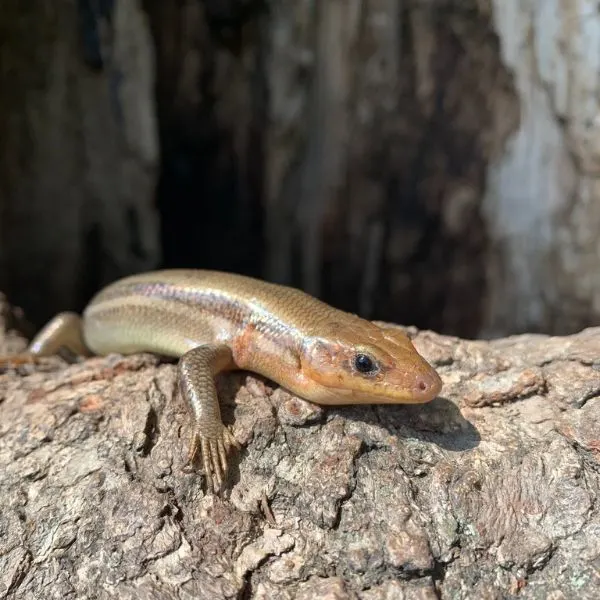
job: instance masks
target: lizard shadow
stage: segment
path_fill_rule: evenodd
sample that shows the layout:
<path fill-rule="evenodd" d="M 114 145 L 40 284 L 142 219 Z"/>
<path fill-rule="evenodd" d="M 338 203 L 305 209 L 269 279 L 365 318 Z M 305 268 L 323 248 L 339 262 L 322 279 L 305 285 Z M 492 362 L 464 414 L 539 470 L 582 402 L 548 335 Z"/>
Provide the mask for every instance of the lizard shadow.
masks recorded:
<path fill-rule="evenodd" d="M 480 433 L 474 425 L 462 415 L 457 405 L 442 395 L 432 401 L 424 404 L 406 404 L 340 405 L 318 406 L 322 413 L 318 418 L 304 424 L 301 417 L 292 425 L 300 429 L 329 421 L 336 417 L 362 424 L 386 428 L 390 435 L 432 443 L 446 450 L 457 451 L 469 450 L 478 446 L 481 439 Z M 244 386 L 245 376 L 241 373 L 237 377 L 230 374 L 225 385 L 220 386 L 223 392 L 222 415 L 225 423 L 232 424 L 235 420 L 235 416 L 238 392 Z M 253 374 L 253 377 L 274 391 L 280 387 L 267 379 Z M 279 408 L 273 405 L 273 395 L 270 400 L 265 399 L 277 414 Z"/>
<path fill-rule="evenodd" d="M 437 446 L 445 450 L 457 452 L 475 449 L 481 440 L 480 434 L 476 427 L 462 415 L 457 405 L 445 397 L 441 396 L 428 403 L 415 405 L 366 405 L 320 406 L 321 414 L 315 419 L 303 423 L 301 419 L 293 423 L 288 422 L 284 426 L 300 429 L 322 426 L 336 418 L 356 423 L 357 427 L 372 426 L 385 429 L 391 435 L 400 439 L 412 439 Z M 218 375 L 217 379 L 221 400 L 222 417 L 225 424 L 232 425 L 239 419 L 255 419 L 257 415 L 256 410 L 246 408 L 239 412 L 246 402 L 237 396 L 245 384 L 245 374 Z M 248 448 L 245 443 L 231 457 L 226 486 L 230 487 L 240 482 L 240 464 L 247 458 Z M 269 413 L 282 426 L 277 415 L 282 408 L 280 401 L 286 402 L 287 393 L 281 400 L 275 400 L 271 392 L 264 400 L 270 405 L 263 414 L 268 417 Z M 263 382 L 273 392 L 280 387 L 267 379 L 253 374 L 253 378 Z M 369 432 L 365 427 L 364 436 L 369 437 Z M 263 399 L 253 396 L 260 404 Z"/>
<path fill-rule="evenodd" d="M 328 410 L 329 415 L 336 415 L 352 421 L 383 427 L 392 435 L 434 444 L 446 450 L 455 451 L 469 450 L 477 447 L 481 440 L 481 435 L 475 426 L 462 415 L 458 407 L 447 398 L 441 396 L 428 403 L 415 405 L 382 405 L 335 407 Z"/>

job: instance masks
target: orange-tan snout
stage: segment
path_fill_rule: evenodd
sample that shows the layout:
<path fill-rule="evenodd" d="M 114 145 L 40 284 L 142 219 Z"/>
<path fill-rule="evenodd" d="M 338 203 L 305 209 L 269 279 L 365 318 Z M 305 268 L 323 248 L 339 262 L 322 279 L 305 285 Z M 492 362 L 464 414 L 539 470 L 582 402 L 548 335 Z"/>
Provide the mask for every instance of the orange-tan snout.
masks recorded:
<path fill-rule="evenodd" d="M 436 370 L 423 360 L 425 364 L 419 369 L 415 370 L 414 375 L 410 383 L 413 395 L 414 403 L 425 403 L 430 401 L 437 397 L 441 391 L 442 387 L 442 381 Z"/>
<path fill-rule="evenodd" d="M 391 402 L 415 404 L 427 403 L 438 396 L 442 388 L 442 381 L 437 371 L 412 347 L 408 352 L 398 355 L 394 366 L 387 371 L 385 379 L 385 386 L 389 392 Z"/>

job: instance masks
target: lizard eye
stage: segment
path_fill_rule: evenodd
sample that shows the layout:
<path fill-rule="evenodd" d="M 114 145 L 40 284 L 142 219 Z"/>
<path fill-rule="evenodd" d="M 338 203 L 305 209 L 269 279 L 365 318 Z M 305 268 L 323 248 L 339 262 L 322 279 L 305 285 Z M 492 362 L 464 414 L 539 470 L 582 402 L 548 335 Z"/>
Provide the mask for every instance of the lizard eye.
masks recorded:
<path fill-rule="evenodd" d="M 378 371 L 378 367 L 374 360 L 369 356 L 363 353 L 358 353 L 354 358 L 354 365 L 355 369 L 361 373 L 366 374 L 372 374 Z"/>

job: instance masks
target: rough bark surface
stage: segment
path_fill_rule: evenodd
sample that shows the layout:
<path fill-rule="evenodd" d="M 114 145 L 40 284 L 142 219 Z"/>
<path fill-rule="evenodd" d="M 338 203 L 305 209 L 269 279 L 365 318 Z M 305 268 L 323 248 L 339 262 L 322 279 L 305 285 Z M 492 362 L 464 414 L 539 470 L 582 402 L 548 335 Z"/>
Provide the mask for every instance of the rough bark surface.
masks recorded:
<path fill-rule="evenodd" d="M 467 341 L 409 329 L 419 350 L 438 367 L 444 381 L 443 396 L 428 405 L 323 409 L 305 402 L 256 377 L 239 372 L 219 379 L 224 416 L 244 450 L 233 459 L 229 492 L 223 499 L 202 493 L 202 475 L 182 473 L 191 422 L 179 397 L 173 397 L 176 367 L 149 356 L 95 358 L 70 365 L 57 358 L 0 375 L 0 596 L 10 598 L 348 598 L 369 600 L 399 598 L 595 598 L 600 584 L 600 328 L 561 338 L 527 335 L 489 342 Z M 19 351 L 26 343 L 13 332 L 3 332 L 0 341 L 1 352 Z M 3 329 L 10 329 L 16 313 L 3 306 Z"/>

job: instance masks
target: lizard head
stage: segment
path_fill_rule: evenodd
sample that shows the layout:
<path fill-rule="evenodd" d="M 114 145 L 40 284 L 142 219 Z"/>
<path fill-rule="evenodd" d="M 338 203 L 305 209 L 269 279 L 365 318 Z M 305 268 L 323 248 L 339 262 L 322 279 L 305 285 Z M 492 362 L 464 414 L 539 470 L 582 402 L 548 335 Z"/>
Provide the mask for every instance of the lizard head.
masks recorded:
<path fill-rule="evenodd" d="M 325 334 L 307 340 L 301 359 L 302 374 L 310 383 L 304 388 L 304 397 L 320 404 L 408 404 L 425 403 L 435 398 L 441 390 L 442 382 L 434 368 L 419 354 L 406 334 L 399 329 L 378 326 L 370 322 L 357 318 L 350 326 L 330 323 Z M 306 387 L 310 388 L 310 394 L 306 393 Z"/>

